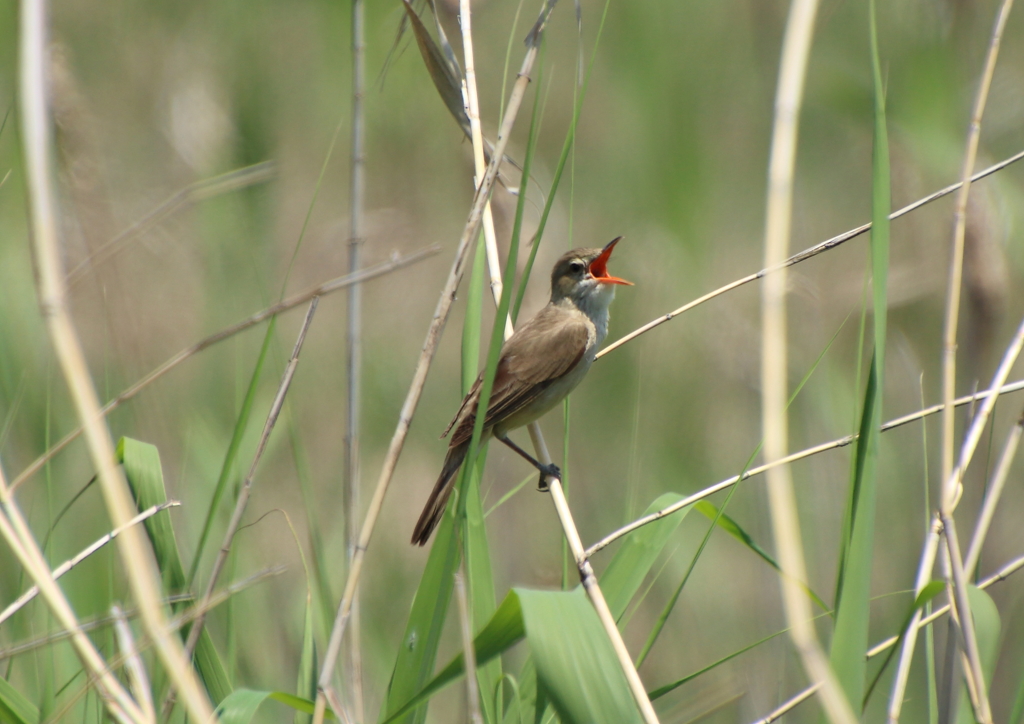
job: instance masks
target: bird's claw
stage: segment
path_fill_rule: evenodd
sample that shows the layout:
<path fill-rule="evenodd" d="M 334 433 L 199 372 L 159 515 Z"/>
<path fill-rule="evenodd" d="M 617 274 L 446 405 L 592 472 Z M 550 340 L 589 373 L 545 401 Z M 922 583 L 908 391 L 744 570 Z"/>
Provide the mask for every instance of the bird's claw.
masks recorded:
<path fill-rule="evenodd" d="M 553 477 L 561 480 L 561 471 L 559 467 L 553 463 L 540 467 L 541 473 L 538 484 L 538 491 L 542 492 L 546 492 L 550 489 L 547 483 L 547 477 Z"/>

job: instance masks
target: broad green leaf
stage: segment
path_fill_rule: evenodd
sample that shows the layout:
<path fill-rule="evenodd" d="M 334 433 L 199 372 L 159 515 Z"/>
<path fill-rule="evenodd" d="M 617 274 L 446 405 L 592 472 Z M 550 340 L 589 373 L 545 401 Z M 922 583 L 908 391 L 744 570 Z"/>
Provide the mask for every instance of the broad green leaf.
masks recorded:
<path fill-rule="evenodd" d="M 879 53 L 874 0 L 869 3 L 869 27 L 874 94 L 874 134 L 872 176 L 871 264 L 872 268 L 874 346 L 856 450 L 855 465 L 843 530 L 849 537 L 843 540 L 843 554 L 839 562 L 839 582 L 837 586 L 835 627 L 830 655 L 830 661 L 837 678 L 852 706 L 858 711 L 864 698 L 867 663 L 863 655 L 868 645 L 869 608 L 875 515 L 877 465 L 884 385 L 887 315 L 887 283 L 889 259 L 889 216 L 891 209 L 890 174 L 884 91 Z"/>
<path fill-rule="evenodd" d="M 519 598 L 528 641 L 537 671 L 538 686 L 551 701 L 563 724 L 625 724 L 642 721 L 612 646 L 593 608 L 580 588 L 570 592 L 515 589 Z"/>
<path fill-rule="evenodd" d="M 35 705 L 5 679 L 0 676 L 0 724 L 36 724 L 39 720 L 39 711 Z"/>
<path fill-rule="evenodd" d="M 975 628 L 985 683 L 986 691 L 990 692 L 993 676 L 999 653 L 1001 624 L 999 612 L 992 598 L 983 590 L 972 584 L 968 584 L 968 597 Z M 960 700 L 957 718 L 958 724 L 973 724 L 975 720 L 973 711 L 969 698 L 965 693 Z"/>
<path fill-rule="evenodd" d="M 482 631 L 474 639 L 475 655 L 478 667 L 484 665 L 524 638 L 525 632 L 519 598 L 515 591 L 510 591 Z M 459 654 L 421 690 L 395 710 L 381 724 L 388 724 L 403 716 L 412 709 L 428 699 L 435 693 L 460 678 L 465 673 L 465 665 L 463 655 Z"/>
<path fill-rule="evenodd" d="M 117 447 L 117 453 L 139 509 L 145 509 L 167 501 L 159 453 L 155 446 L 122 436 Z M 144 525 L 153 548 L 166 593 L 184 592 L 188 588 L 178 546 L 169 516 L 165 511 L 146 519 Z M 208 630 L 204 628 L 199 638 L 195 653 L 195 666 L 213 702 L 218 703 L 231 693 L 231 683 Z"/>
<path fill-rule="evenodd" d="M 387 720 L 424 687 L 431 677 L 454 583 L 454 576 L 460 560 L 459 539 L 457 528 L 456 499 L 460 491 L 456 489 L 439 526 L 419 585 L 417 589 L 380 716 L 381 721 Z M 426 707 L 421 707 L 398 720 L 406 724 L 422 724 L 426 717 Z"/>
<path fill-rule="evenodd" d="M 310 714 L 314 712 L 315 705 L 313 701 L 284 692 L 278 691 L 258 691 L 243 688 L 232 692 L 217 706 L 217 714 L 221 724 L 249 724 L 259 708 L 266 700 L 270 699 L 276 701 L 305 714 Z M 328 708 L 325 712 L 326 718 L 335 719 L 335 714 Z"/>
<path fill-rule="evenodd" d="M 634 531 L 624 538 L 620 547 L 600 578 L 600 585 L 613 616 L 618 620 L 623 614 L 659 555 L 664 549 L 669 539 L 691 508 L 687 507 Z M 663 509 L 681 500 L 682 496 L 675 493 L 665 493 L 650 504 L 644 515 Z"/>

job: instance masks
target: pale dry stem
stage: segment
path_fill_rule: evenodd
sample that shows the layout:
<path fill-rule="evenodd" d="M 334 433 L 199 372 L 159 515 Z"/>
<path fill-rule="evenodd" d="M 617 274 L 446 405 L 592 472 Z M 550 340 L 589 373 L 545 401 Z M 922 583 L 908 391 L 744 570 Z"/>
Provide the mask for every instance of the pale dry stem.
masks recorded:
<path fill-rule="evenodd" d="M 852 434 L 841 438 L 817 445 L 789 455 L 774 462 L 751 468 L 741 475 L 737 475 L 695 493 L 672 505 L 639 518 L 609 534 L 586 550 L 586 556 L 589 558 L 615 541 L 638 528 L 651 523 L 749 478 L 763 473 L 772 468 L 793 463 L 820 453 L 850 445 L 858 439 L 858 434 Z M 958 407 L 1017 391 L 1024 390 L 1024 379 L 1013 383 L 1002 385 L 997 389 L 983 391 L 956 399 L 954 404 Z M 883 433 L 929 416 L 940 413 L 944 409 L 944 404 L 938 404 L 892 420 L 882 425 L 880 429 Z"/>
<path fill-rule="evenodd" d="M 658 721 L 649 698 L 625 646 L 588 560 L 581 557 L 582 545 L 558 479 L 548 477 L 552 490 L 552 498 L 566 538 L 573 553 L 585 589 L 613 646 L 621 667 L 645 722 L 651 724 Z M 480 128 L 472 44 L 471 15 L 468 0 L 461 0 L 460 11 L 466 70 L 466 89 L 467 110 L 471 123 L 477 177 L 481 174 L 484 158 L 482 134 Z M 485 210 L 484 225 L 488 267 L 491 279 L 491 288 L 495 306 L 499 308 L 503 289 L 501 270 L 493 227 L 487 228 L 489 205 Z M 544 464 L 551 464 L 551 457 L 538 423 L 534 422 L 527 427 L 538 458 Z M 506 316 L 504 334 L 506 341 L 514 333 L 511 316 Z"/>
<path fill-rule="evenodd" d="M 964 571 L 966 579 L 971 579 L 980 558 L 982 548 L 993 517 L 1010 472 L 1024 429 L 1024 413 L 1022 413 L 1008 435 L 990 484 L 987 489 L 985 499 L 976 524 L 964 563 Z"/>
<path fill-rule="evenodd" d="M 344 275 L 292 296 L 207 337 L 177 353 L 147 375 L 109 401 L 100 410 L 100 415 L 106 415 L 135 396 L 145 388 L 194 355 L 210 347 L 283 312 L 310 301 L 314 297 L 323 296 L 358 283 L 384 275 L 393 271 L 423 260 L 438 253 L 441 249 L 436 244 L 401 257 L 394 257 L 390 260 L 353 274 Z M 11 490 L 15 490 L 82 433 L 84 428 L 79 427 L 68 434 L 22 471 L 11 483 Z"/>
<path fill-rule="evenodd" d="M 820 685 L 816 684 L 806 688 L 785 702 L 764 718 L 759 720 L 753 724 L 767 724 L 777 720 L 784 714 L 790 711 L 818 691 Z M 1024 568 L 1024 555 L 1006 564 L 996 572 L 978 584 L 978 588 L 985 589 L 996 583 L 1005 580 L 1010 575 Z M 870 659 L 894 646 L 899 640 L 899 636 L 892 636 L 868 650 L 866 657 Z M 951 611 L 948 604 L 934 610 L 932 614 L 920 620 L 917 626 L 918 630 L 931 624 Z"/>
<path fill-rule="evenodd" d="M 646 724 L 655 724 L 659 721 L 610 610 L 599 586 L 592 567 L 583 550 L 583 546 L 562 489 L 560 480 L 553 476 L 546 476 L 546 482 L 572 556 L 576 563 L 582 584 L 612 645 L 633 697 Z M 534 422 L 527 427 L 539 461 L 546 465 L 552 462 L 551 457 L 540 431 L 538 423 Z"/>
<path fill-rule="evenodd" d="M 124 661 L 127 677 L 135 697 L 147 721 L 155 721 L 155 712 L 149 679 L 135 643 L 131 630 L 123 611 L 119 606 L 114 605 L 111 610 L 111 616 L 114 621 L 114 626 L 121 657 Z"/>
<path fill-rule="evenodd" d="M 960 496 L 961 478 L 953 469 L 955 420 L 952 402 L 955 394 L 957 335 L 962 282 L 967 204 L 971 185 L 970 181 L 977 155 L 982 119 L 998 56 L 1003 31 L 1014 0 L 1003 0 L 993 30 L 972 114 L 961 175 L 963 183 L 958 193 L 954 221 L 953 243 L 947 291 L 943 341 L 942 370 L 942 385 L 945 407 L 942 418 L 942 482 L 941 512 L 952 559 L 956 598 L 960 612 L 970 670 L 975 680 L 977 698 L 973 701 L 975 715 L 982 724 L 991 724 L 991 712 L 974 633 L 974 624 L 969 608 L 959 549 L 956 549 L 952 515 Z M 959 469 L 961 473 L 966 466 L 962 460 Z"/>
<path fill-rule="evenodd" d="M 62 372 L 84 431 L 92 462 L 95 466 L 109 517 L 114 527 L 124 527 L 137 512 L 123 474 L 116 464 L 115 451 L 66 301 L 66 283 L 61 255 L 59 211 L 53 173 L 52 115 L 48 106 L 47 82 L 49 64 L 47 40 L 47 10 L 45 0 L 22 0 L 21 9 L 20 100 L 31 235 L 34 249 L 41 309 Z M 144 628 L 154 642 L 157 654 L 171 681 L 181 691 L 190 716 L 200 724 L 206 724 L 215 718 L 212 706 L 183 651 L 179 638 L 168 633 L 161 597 L 160 579 L 148 539 L 137 527 L 128 526 L 117 539 L 117 545 L 128 582 L 139 607 Z M 36 579 L 42 589 L 57 588 L 47 569 L 45 580 Z M 76 624 L 69 608 L 64 612 L 70 616 L 71 628 Z M 138 713 L 138 706 L 131 702 L 131 709 Z"/>
<path fill-rule="evenodd" d="M 331 685 L 343 635 L 350 617 L 352 601 L 361 576 L 364 558 L 410 425 L 421 395 L 428 371 L 445 325 L 455 293 L 462 276 L 469 247 L 479 230 L 484 207 L 492 189 L 515 121 L 529 82 L 529 76 L 538 53 L 538 46 L 536 42 L 529 46 L 520 71 L 511 93 L 507 111 L 502 123 L 489 166 L 476 193 L 457 248 L 454 261 L 434 312 L 405 401 L 361 529 L 359 541 L 348 572 L 345 589 L 335 619 L 321 670 L 313 724 L 322 724 L 326 705 L 326 691 Z"/>
<path fill-rule="evenodd" d="M 347 380 L 345 454 L 344 488 L 347 549 L 347 561 L 350 565 L 355 553 L 361 509 L 361 453 L 360 444 L 362 384 L 362 289 L 360 284 L 354 284 L 348 289 L 347 312 L 348 319 L 346 356 Z M 365 182 L 365 152 L 364 147 L 365 123 L 363 107 L 365 86 L 364 0 L 352 0 L 352 110 L 350 227 L 348 244 L 350 273 L 357 273 L 361 265 L 361 252 L 364 241 L 363 221 Z M 360 613 L 359 601 L 357 596 L 352 603 L 352 627 L 347 650 L 347 681 L 351 712 L 357 722 L 363 720 L 363 686 Z"/>
<path fill-rule="evenodd" d="M 42 554 L 10 492 L 0 467 L 0 533 L 28 574 L 36 583 L 54 616 L 69 633 L 77 653 L 86 671 L 94 678 L 97 691 L 112 719 L 122 724 L 148 724 L 140 708 L 125 689 L 109 671 L 106 663 L 90 640 L 83 632 L 71 607 L 54 578 Z"/>
<path fill-rule="evenodd" d="M 923 608 L 918 608 L 914 612 L 906 630 L 898 664 L 891 690 L 888 711 L 888 723 L 893 724 L 899 720 L 916 643 L 919 626 L 923 613 Z M 931 580 L 936 556 L 942 531 L 942 524 L 937 513 L 930 527 L 923 554 L 918 569 L 914 592 L 915 599 Z"/>
<path fill-rule="evenodd" d="M 123 527 L 118 528 L 103 536 L 70 559 L 61 564 L 52 570 L 51 575 L 55 581 L 119 535 L 125 527 L 135 525 L 170 507 L 180 506 L 180 502 L 172 500 L 151 507 L 136 516 Z M 39 586 L 34 585 L 4 609 L 0 614 L 0 625 L 37 596 L 39 592 Z"/>
<path fill-rule="evenodd" d="M 729 283 L 649 322 L 608 345 L 597 354 L 599 358 L 650 330 L 710 300 L 744 285 L 762 278 L 779 269 L 797 264 L 834 248 L 869 231 L 873 225 L 869 222 L 819 243 L 788 258 L 778 266 L 766 268 Z M 889 219 L 895 220 L 936 200 L 956 191 L 962 187 L 962 182 L 957 182 L 924 197 L 890 214 Z M 971 176 L 973 182 L 993 174 L 1024 158 L 1024 150 Z"/>
<path fill-rule="evenodd" d="M 310 305 L 297 337 L 292 354 L 287 364 L 261 434 L 247 475 L 238 496 L 235 508 L 225 533 L 224 540 L 216 558 L 200 607 L 200 613 L 189 632 L 185 650 L 189 657 L 193 654 L 205 621 L 205 611 L 213 597 L 217 581 L 227 560 L 235 536 L 249 500 L 256 472 L 271 434 L 274 428 L 296 370 L 301 350 L 307 333 L 318 305 L 319 298 L 315 296 Z M 167 709 L 167 701 L 165 700 L 165 716 Z"/>
<path fill-rule="evenodd" d="M 817 6 L 816 0 L 793 0 L 784 37 L 776 98 L 769 170 L 765 241 L 765 268 L 772 268 L 785 263 L 790 237 L 793 185 L 800 110 Z M 768 470 L 767 483 L 773 532 L 783 574 L 780 578 L 783 601 L 792 641 L 800 656 L 807 676 L 813 681 L 821 683 L 822 702 L 828 718 L 835 724 L 855 724 L 856 718 L 831 669 L 817 638 L 806 593 L 800 584 L 806 577 L 796 501 L 788 466 Z M 770 463 L 786 457 L 788 444 L 787 398 L 786 270 L 782 269 L 766 277 L 762 297 L 762 422 L 765 460 Z"/>

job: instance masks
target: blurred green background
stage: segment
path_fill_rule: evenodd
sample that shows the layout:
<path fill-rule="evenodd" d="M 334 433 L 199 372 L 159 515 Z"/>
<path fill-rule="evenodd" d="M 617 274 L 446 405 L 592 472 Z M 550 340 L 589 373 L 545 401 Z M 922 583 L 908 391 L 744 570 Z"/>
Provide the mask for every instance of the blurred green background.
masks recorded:
<path fill-rule="evenodd" d="M 293 292 L 347 272 L 351 69 L 349 4 L 335 2 L 68 0 L 52 5 L 53 94 L 67 269 L 87 263 L 71 290 L 71 303 L 101 397 L 106 401 L 182 348 L 277 300 L 334 133 L 341 129 L 286 289 Z M 788 5 L 774 0 L 611 2 L 568 171 L 560 187 L 523 311 L 529 316 L 545 302 L 547 270 L 560 251 L 625 236 L 610 266 L 637 286 L 618 290 L 609 340 L 761 266 L 767 157 L 780 42 Z M 662 491 L 693 492 L 739 472 L 760 441 L 759 288 L 755 282 L 644 335 L 599 362 L 572 398 L 568 466 L 572 506 L 586 545 L 637 515 Z M 399 2 L 367 6 L 366 264 L 437 243 L 442 254 L 365 285 L 364 504 L 372 488 L 472 198 L 472 150 L 440 100 L 408 33 L 382 73 L 403 13 Z M 281 562 L 289 569 L 214 612 L 209 625 L 237 686 L 293 690 L 307 589 L 297 546 L 308 547 L 308 509 L 321 531 L 335 605 L 345 578 L 343 471 L 345 298 L 324 297 L 307 340 L 285 418 L 271 440 L 229 571 L 232 579 Z M 958 179 L 969 114 L 996 6 L 991 0 L 893 0 L 878 7 L 892 159 L 893 209 Z M 12 109 L 0 138 L 0 454 L 8 480 L 77 424 L 39 312 L 26 225 L 24 178 L 16 125 L 17 7 L 0 3 L 0 110 Z M 795 251 L 869 220 L 872 102 L 866 2 L 825 1 L 820 9 L 801 125 L 792 247 Z M 201 353 L 109 416 L 112 432 L 153 443 L 160 449 L 170 494 L 184 505 L 170 513 L 185 555 L 191 556 L 263 335 L 254 329 Z M 426 553 L 406 542 L 447 447 L 437 439 L 458 405 L 462 304 L 456 303 L 369 552 L 362 596 L 367 712 L 378 711 Z M 791 450 L 853 433 L 862 391 L 856 388 L 859 319 L 868 257 L 865 236 L 791 270 L 791 385 L 800 381 L 839 329 L 838 338 L 791 409 Z M 674 680 L 785 626 L 776 574 L 745 547 L 716 531 L 641 675 L 650 687 Z M 949 197 L 892 224 L 889 348 L 884 420 L 939 402 L 941 328 L 952 210 Z M 958 394 L 986 385 L 1021 313 L 1023 169 L 1014 166 L 974 186 L 968 241 Z M 932 420 L 925 453 L 920 423 L 882 436 L 873 592 L 878 596 L 910 589 L 926 525 L 925 484 L 937 496 L 938 424 Z M 664 722 L 752 720 L 765 715 L 806 681 L 788 639 L 780 636 L 659 701 Z M 507 153 L 521 160 L 535 91 L 545 109 L 527 205 L 525 243 L 537 223 L 572 113 L 579 41 L 573 5 L 563 0 L 554 11 L 543 54 L 543 81 L 532 86 Z M 487 519 L 499 598 L 509 586 L 558 587 L 561 580 L 561 533 L 550 502 L 531 482 Z M 794 465 L 811 586 L 831 602 L 851 449 L 847 447 Z M 527 2 L 517 28 L 513 1 L 474 2 L 476 58 L 485 135 L 494 138 L 510 34 L 510 85 L 537 8 Z M 1024 17 L 1010 18 L 983 128 L 979 168 L 1024 149 Z M 100 260 L 94 251 L 188 184 L 268 159 L 277 171 L 268 182 L 189 205 Z M 18 491 L 39 538 L 94 471 L 79 440 Z M 1023 581 L 1011 580 L 990 590 L 1002 614 L 1004 644 L 991 691 L 996 721 L 1007 720 L 1024 673 Z M 637 652 L 706 530 L 706 519 L 690 515 L 624 635 Z M 93 556 L 62 582 L 80 617 L 100 616 L 128 595 L 112 548 Z M 47 553 L 57 564 L 109 529 L 99 491 L 91 488 L 56 526 Z M 983 575 L 1024 551 L 1024 498 L 1016 465 L 982 560 Z M 271 359 L 232 482 L 241 481 L 302 316 L 297 310 L 280 318 Z M 0 662 L 0 671 L 37 702 L 49 667 L 60 687 L 79 670 L 68 646 Z M 971 531 L 986 476 L 1022 403 L 1018 395 L 999 403 L 994 430 L 969 473 L 958 519 Z M 762 478 L 743 483 L 728 511 L 764 548 L 773 548 Z M 507 450 L 492 449 L 483 484 L 488 508 L 531 471 Z M 43 634 L 55 626 L 38 602 L 0 628 L 0 648 Z M 909 600 L 905 593 L 874 602 L 871 641 L 894 634 Z M 6 605 L 28 585 L 8 550 L 0 551 L 0 603 Z M 430 721 L 462 721 L 462 686 L 434 700 Z M 507 244 L 516 198 L 500 187 L 493 197 L 500 245 Z M 603 4 L 582 1 L 582 48 L 589 61 Z M 923 720 L 923 665 L 914 666 L 905 721 Z M 552 450 L 561 450 L 562 415 L 553 412 L 543 423 Z M 451 0 L 437 4 L 452 44 L 461 49 Z M 865 717 L 879 721 L 889 689 L 886 676 Z M 303 505 L 296 464 L 311 482 L 315 503 Z M 813 702 L 790 714 L 791 721 L 817 721 Z M 225 504 L 211 539 L 219 542 L 231 508 Z M 459 650 L 453 624 L 440 659 Z M 99 710 L 92 696 L 76 714 L 86 720 Z"/>

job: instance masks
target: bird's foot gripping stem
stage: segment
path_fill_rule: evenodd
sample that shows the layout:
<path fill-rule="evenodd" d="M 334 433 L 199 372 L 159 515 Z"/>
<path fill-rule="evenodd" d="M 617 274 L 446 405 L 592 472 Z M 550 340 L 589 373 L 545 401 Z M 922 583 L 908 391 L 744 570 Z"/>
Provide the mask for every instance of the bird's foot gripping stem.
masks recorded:
<path fill-rule="evenodd" d="M 539 492 L 549 492 L 549 487 L 547 483 L 547 479 L 549 476 L 561 480 L 562 474 L 560 468 L 556 465 L 552 463 L 547 465 L 538 465 L 538 468 L 541 472 L 537 488 Z"/>
<path fill-rule="evenodd" d="M 559 467 L 553 463 L 543 464 L 512 441 L 504 434 L 495 433 L 496 438 L 529 462 L 541 472 L 537 489 L 542 492 L 547 492 L 549 488 L 546 482 L 547 477 L 553 477 L 561 479 L 561 472 Z"/>

